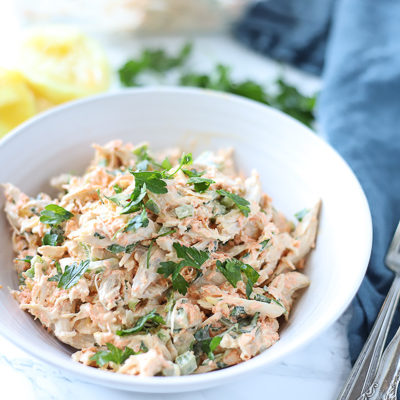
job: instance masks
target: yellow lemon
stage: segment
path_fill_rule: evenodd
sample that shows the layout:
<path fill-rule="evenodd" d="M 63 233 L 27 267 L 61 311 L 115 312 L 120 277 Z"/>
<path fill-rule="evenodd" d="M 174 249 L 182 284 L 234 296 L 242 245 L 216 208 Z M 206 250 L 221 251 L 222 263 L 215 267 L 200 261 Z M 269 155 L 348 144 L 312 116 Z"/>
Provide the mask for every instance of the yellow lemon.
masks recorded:
<path fill-rule="evenodd" d="M 0 137 L 2 136 L 22 122 L 34 115 L 36 111 L 35 99 L 24 78 L 19 72 L 2 69 L 0 69 Z"/>
<path fill-rule="evenodd" d="M 46 27 L 38 27 L 28 30 L 24 36 L 20 49 L 19 68 L 29 82 L 36 95 L 56 104 L 97 93 L 108 89 L 110 80 L 110 71 L 108 61 L 100 45 L 75 28 L 66 26 L 48 26 Z"/>

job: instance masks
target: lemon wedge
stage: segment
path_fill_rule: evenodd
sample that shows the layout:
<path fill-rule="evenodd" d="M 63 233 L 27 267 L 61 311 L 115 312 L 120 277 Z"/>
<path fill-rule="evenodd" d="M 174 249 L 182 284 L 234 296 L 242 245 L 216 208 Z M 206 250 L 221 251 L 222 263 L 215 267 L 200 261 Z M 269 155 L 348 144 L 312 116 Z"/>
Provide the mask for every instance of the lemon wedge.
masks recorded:
<path fill-rule="evenodd" d="M 2 136 L 27 119 L 34 115 L 36 111 L 35 98 L 22 74 L 16 71 L 12 71 L 0 68 L 0 137 Z"/>
<path fill-rule="evenodd" d="M 20 70 L 29 82 L 35 95 L 56 104 L 108 90 L 110 79 L 110 71 L 108 61 L 101 47 L 94 41 L 75 28 L 66 26 L 35 27 L 27 31 L 22 41 L 19 60 Z"/>

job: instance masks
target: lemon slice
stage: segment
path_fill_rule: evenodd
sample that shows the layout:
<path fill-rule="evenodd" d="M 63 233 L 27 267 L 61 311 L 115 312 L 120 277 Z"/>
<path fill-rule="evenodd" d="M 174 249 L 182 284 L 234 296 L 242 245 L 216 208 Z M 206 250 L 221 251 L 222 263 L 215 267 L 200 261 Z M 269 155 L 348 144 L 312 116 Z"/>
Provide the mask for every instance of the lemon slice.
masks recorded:
<path fill-rule="evenodd" d="M 101 47 L 94 41 L 75 28 L 64 26 L 48 26 L 46 27 L 34 28 L 27 31 L 22 42 L 20 52 L 20 69 L 27 79 L 36 95 L 56 104 L 104 91 L 109 87 L 110 71 L 107 59 Z"/>
<path fill-rule="evenodd" d="M 22 122 L 34 115 L 36 111 L 35 99 L 24 78 L 19 72 L 0 69 L 0 137 L 2 136 Z"/>

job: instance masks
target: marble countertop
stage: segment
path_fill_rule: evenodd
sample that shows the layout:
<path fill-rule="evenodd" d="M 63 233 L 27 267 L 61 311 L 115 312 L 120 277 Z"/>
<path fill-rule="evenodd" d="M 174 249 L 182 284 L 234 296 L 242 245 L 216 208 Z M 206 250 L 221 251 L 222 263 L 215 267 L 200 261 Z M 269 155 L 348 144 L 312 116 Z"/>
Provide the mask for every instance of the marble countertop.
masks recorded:
<path fill-rule="evenodd" d="M 246 398 L 250 395 L 254 398 L 272 398 L 304 400 L 334 400 L 350 370 L 346 332 L 346 325 L 349 318 L 348 314 L 343 316 L 312 343 L 288 357 L 282 362 L 259 371 L 241 381 L 220 387 L 190 393 L 190 400 L 233 399 Z M 66 378 L 63 373 L 36 360 L 20 350 L 5 339 L 0 337 L 0 366 L 1 398 L 17 400 L 44 400 L 51 399 L 62 400 L 95 398 L 96 400 L 123 399 L 172 399 L 177 400 L 189 398 L 188 394 L 176 394 L 166 395 L 131 393 L 99 387 Z M 195 49 L 192 65 L 197 71 L 206 71 L 218 61 L 233 66 L 233 75 L 239 78 L 253 78 L 267 83 L 272 82 L 277 75 L 282 74 L 305 92 L 312 93 L 319 89 L 321 84 L 319 79 L 301 73 L 289 67 L 284 67 L 274 61 L 261 57 L 242 47 L 225 35 L 190 38 L 194 41 Z M 108 51 L 113 67 L 119 67 L 128 56 L 135 54 L 145 44 L 175 49 L 183 42 L 182 38 L 175 37 L 138 39 L 132 38 L 111 38 L 99 37 Z M 12 33 L 18 34 L 18 23 L 12 14 L 11 9 L 1 9 L 7 6 L 0 5 L 0 37 L 4 37 L 7 30 L 7 40 L 0 41 L 0 65 L 8 64 L 15 47 L 9 39 Z M 120 90 L 115 83 L 113 90 Z"/>

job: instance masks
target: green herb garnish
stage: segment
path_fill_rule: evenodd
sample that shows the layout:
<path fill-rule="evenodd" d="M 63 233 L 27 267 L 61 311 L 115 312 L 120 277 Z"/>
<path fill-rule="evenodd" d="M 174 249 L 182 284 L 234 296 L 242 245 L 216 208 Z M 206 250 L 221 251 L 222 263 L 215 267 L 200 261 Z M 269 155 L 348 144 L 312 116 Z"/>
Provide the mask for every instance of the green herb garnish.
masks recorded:
<path fill-rule="evenodd" d="M 271 245 L 269 244 L 271 239 L 265 239 L 267 240 L 262 240 L 264 241 L 260 242 L 260 247 L 261 245 L 260 251 L 262 251 L 268 246 L 266 245 Z"/>
<path fill-rule="evenodd" d="M 149 313 L 139 318 L 135 325 L 132 328 L 120 330 L 117 330 L 116 333 L 119 336 L 124 336 L 144 331 L 148 332 L 151 329 L 156 327 L 160 325 L 164 325 L 165 323 L 164 319 L 154 310 Z"/>
<path fill-rule="evenodd" d="M 221 190 L 217 190 L 217 193 L 228 198 L 233 201 L 238 208 L 242 213 L 243 215 L 248 216 L 250 212 L 250 208 L 249 207 L 250 203 L 245 199 L 237 195 L 222 189 Z"/>
<path fill-rule="evenodd" d="M 99 351 L 94 355 L 90 357 L 90 361 L 91 360 L 96 362 L 98 366 L 102 367 L 106 364 L 110 362 L 120 365 L 124 363 L 131 355 L 135 355 L 140 353 L 136 353 L 129 347 L 127 347 L 123 350 L 118 348 L 110 343 L 105 343 L 109 351 Z"/>
<path fill-rule="evenodd" d="M 68 220 L 73 217 L 72 213 L 59 206 L 54 204 L 51 204 L 46 206 L 44 210 L 40 214 L 40 222 L 44 223 L 51 226 L 55 226 L 60 224 L 63 222 Z"/>
<path fill-rule="evenodd" d="M 178 291 L 182 294 L 185 295 L 189 286 L 189 284 L 185 279 L 180 273 L 185 266 L 189 266 L 198 269 L 200 269 L 203 263 L 208 260 L 209 256 L 207 252 L 196 249 L 192 247 L 188 247 L 181 245 L 178 243 L 174 243 L 173 246 L 176 252 L 178 258 L 182 259 L 180 262 L 176 263 L 172 261 L 165 262 L 161 262 L 157 272 L 164 275 L 166 278 L 171 276 L 173 288 Z"/>
<path fill-rule="evenodd" d="M 19 261 L 25 262 L 31 264 L 31 259 L 32 261 L 33 256 L 27 255 L 29 256 L 26 256 L 22 259 L 17 258 L 16 260 Z"/>
<path fill-rule="evenodd" d="M 306 214 L 308 214 L 310 211 L 310 209 L 304 209 L 294 214 L 298 221 L 301 222 L 302 222 L 302 221 Z"/>
<path fill-rule="evenodd" d="M 215 183 L 215 181 L 211 179 L 200 177 L 192 177 L 188 179 L 188 183 L 194 185 L 194 189 L 196 193 L 197 192 L 202 193 L 206 191 L 212 183 Z"/>
<path fill-rule="evenodd" d="M 221 342 L 222 338 L 221 336 L 215 336 L 211 338 L 209 332 L 211 326 L 207 325 L 195 332 L 194 337 L 196 341 L 194 345 L 194 350 L 196 354 L 203 352 L 207 355 L 210 360 L 214 360 L 215 357 L 213 353 Z"/>
<path fill-rule="evenodd" d="M 220 271 L 231 284 L 232 286 L 236 288 L 237 282 L 242 280 L 242 274 L 243 272 L 247 279 L 246 286 L 246 294 L 249 299 L 252 292 L 254 284 L 257 282 L 259 276 L 258 272 L 253 269 L 250 265 L 244 263 L 234 258 L 233 259 L 227 260 L 222 263 L 218 259 L 216 262 L 217 269 Z"/>
<path fill-rule="evenodd" d="M 144 208 L 141 213 L 132 218 L 125 227 L 123 231 L 124 232 L 136 232 L 139 228 L 143 227 L 147 227 L 149 223 L 149 221 L 146 210 Z"/>
<path fill-rule="evenodd" d="M 62 244 L 65 240 L 64 235 L 64 230 L 59 226 L 53 226 L 48 233 L 45 234 L 43 238 L 42 243 L 44 245 L 54 246 L 58 246 Z"/>
<path fill-rule="evenodd" d="M 113 244 L 109 246 L 108 245 L 107 250 L 115 254 L 119 254 L 120 253 L 125 252 L 125 247 L 117 244 Z"/>
<path fill-rule="evenodd" d="M 85 261 L 81 261 L 78 265 L 75 261 L 73 264 L 66 266 L 64 272 L 60 274 L 62 269 L 57 267 L 58 274 L 50 279 L 55 281 L 58 277 L 58 288 L 69 289 L 77 284 L 80 279 L 88 268 L 90 261 L 86 259 Z"/>

